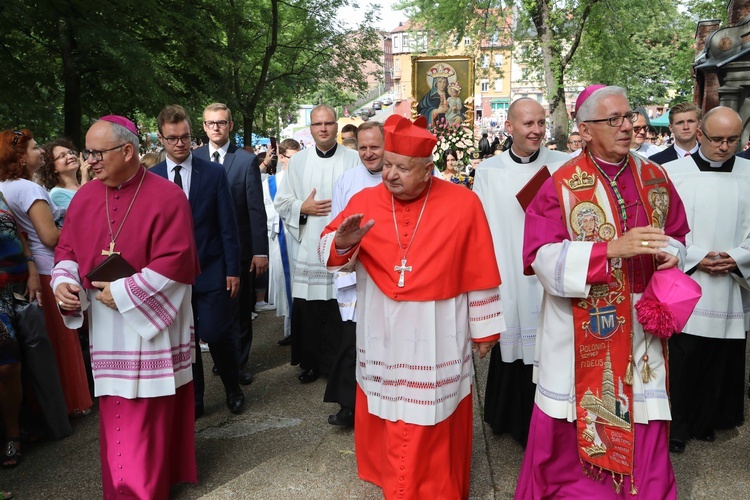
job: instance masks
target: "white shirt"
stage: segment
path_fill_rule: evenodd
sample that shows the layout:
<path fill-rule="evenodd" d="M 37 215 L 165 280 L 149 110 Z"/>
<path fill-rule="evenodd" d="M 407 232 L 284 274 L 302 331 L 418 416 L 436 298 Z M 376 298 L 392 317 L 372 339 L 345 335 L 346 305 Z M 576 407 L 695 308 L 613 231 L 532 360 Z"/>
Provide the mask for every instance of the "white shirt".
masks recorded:
<path fill-rule="evenodd" d="M 696 142 L 695 146 L 689 151 L 685 150 L 681 148 L 675 143 L 674 146 L 675 152 L 677 153 L 678 159 L 681 158 L 685 157 L 685 156 L 688 152 L 692 155 L 698 152 L 699 148 L 700 145 Z"/>
<path fill-rule="evenodd" d="M 219 155 L 219 163 L 223 165 L 225 157 L 227 153 L 230 142 L 228 140 L 224 145 L 217 149 L 214 147 L 213 143 L 209 142 L 208 149 L 209 147 L 209 157 L 210 161 L 214 162 L 214 153 L 218 151 Z"/>
<path fill-rule="evenodd" d="M 180 173 L 182 180 L 182 188 L 189 200 L 190 185 L 192 170 L 192 152 L 185 161 L 181 165 Z M 168 179 L 173 182 L 174 182 L 175 173 L 174 168 L 178 165 L 167 156 L 166 162 L 167 164 L 167 169 Z"/>

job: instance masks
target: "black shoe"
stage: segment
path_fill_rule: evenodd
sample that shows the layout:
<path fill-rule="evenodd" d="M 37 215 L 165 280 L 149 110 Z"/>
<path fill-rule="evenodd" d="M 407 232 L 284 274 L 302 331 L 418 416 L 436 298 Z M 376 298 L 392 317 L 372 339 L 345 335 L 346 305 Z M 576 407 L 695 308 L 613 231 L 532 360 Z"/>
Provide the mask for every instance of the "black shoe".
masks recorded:
<path fill-rule="evenodd" d="M 226 405 L 230 412 L 234 414 L 241 414 L 243 410 L 245 399 L 244 395 L 242 391 L 238 386 L 236 390 L 231 392 L 231 394 L 227 396 Z"/>
<path fill-rule="evenodd" d="M 354 427 L 354 413 L 352 409 L 342 407 L 338 413 L 334 415 L 329 415 L 328 422 L 330 425 L 346 427 Z"/>
<path fill-rule="evenodd" d="M 291 336 L 288 336 L 280 340 L 276 343 L 280 346 L 289 346 L 292 344 L 292 340 Z"/>
<path fill-rule="evenodd" d="M 715 440 L 715 433 L 712 429 L 703 434 L 694 436 L 696 440 L 707 442 L 714 442 Z"/>
<path fill-rule="evenodd" d="M 246 367 L 241 367 L 239 375 L 239 380 L 240 384 L 244 385 L 248 385 L 252 383 L 254 379 L 253 373 Z"/>
<path fill-rule="evenodd" d="M 214 375 L 218 375 L 219 373 L 218 367 L 215 364 L 212 368 L 212 374 Z"/>
<path fill-rule="evenodd" d="M 307 369 L 298 376 L 298 380 L 303 384 L 305 384 L 313 382 L 319 378 L 320 374 L 318 369 Z"/>
<path fill-rule="evenodd" d="M 198 405 L 195 405 L 195 418 L 196 420 L 204 415 L 204 405 L 202 404 Z"/>
<path fill-rule="evenodd" d="M 673 453 L 682 453 L 685 451 L 686 445 L 685 441 L 678 439 L 670 439 L 669 444 L 669 451 Z"/>

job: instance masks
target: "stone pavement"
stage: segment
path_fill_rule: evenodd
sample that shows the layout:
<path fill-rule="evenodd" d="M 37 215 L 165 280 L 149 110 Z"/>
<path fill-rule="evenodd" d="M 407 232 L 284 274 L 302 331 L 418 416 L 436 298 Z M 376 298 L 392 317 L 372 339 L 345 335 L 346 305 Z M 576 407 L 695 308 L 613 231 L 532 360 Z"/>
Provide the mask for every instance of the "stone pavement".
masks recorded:
<path fill-rule="evenodd" d="M 226 410 L 220 380 L 210 374 L 210 355 L 204 354 L 207 373 L 206 415 L 195 424 L 199 485 L 181 485 L 173 489 L 173 499 L 365 499 L 382 497 L 380 489 L 357 478 L 352 432 L 327 425 L 327 415 L 337 412 L 337 405 L 322 402 L 325 379 L 303 387 L 297 380 L 298 368 L 288 365 L 289 348 L 275 345 L 281 337 L 282 323 L 272 312 L 264 312 L 254 321 L 255 337 L 252 360 L 255 382 L 246 388 L 246 411 L 237 417 Z M 101 499 L 97 411 L 75 422 L 75 435 L 58 442 L 49 442 L 24 446 L 24 461 L 18 469 L 0 471 L 0 489 L 13 491 L 19 499 Z M 734 430 L 718 432 L 715 444 L 691 442 L 683 456 L 673 456 L 680 499 L 750 498 L 750 426 L 746 426 Z M 481 407 L 487 362 L 478 360 L 475 399 L 474 449 L 472 463 L 471 499 L 512 498 L 523 450 L 508 436 L 496 436 L 482 423 Z M 650 500 L 645 491 L 638 497 Z"/>

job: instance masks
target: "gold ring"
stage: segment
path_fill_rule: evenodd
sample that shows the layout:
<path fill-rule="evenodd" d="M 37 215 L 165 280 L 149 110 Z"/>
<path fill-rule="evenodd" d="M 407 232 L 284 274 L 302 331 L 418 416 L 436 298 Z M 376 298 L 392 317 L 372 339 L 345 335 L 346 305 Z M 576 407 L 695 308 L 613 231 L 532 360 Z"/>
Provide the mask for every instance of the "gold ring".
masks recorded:
<path fill-rule="evenodd" d="M 642 241 L 641 244 L 644 248 L 645 247 L 649 246 L 649 242 L 647 241 Z"/>

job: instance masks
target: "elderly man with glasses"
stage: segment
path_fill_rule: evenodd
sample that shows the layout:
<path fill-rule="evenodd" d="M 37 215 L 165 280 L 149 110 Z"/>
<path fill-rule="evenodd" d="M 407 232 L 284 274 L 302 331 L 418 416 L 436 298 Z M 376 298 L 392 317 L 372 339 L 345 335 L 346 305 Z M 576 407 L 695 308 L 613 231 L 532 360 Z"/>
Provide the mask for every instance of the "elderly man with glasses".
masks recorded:
<path fill-rule="evenodd" d="M 656 137 L 655 130 L 650 124 L 650 120 L 644 108 L 636 108 L 637 115 L 632 127 L 633 131 L 631 141 L 631 149 L 636 153 L 646 158 L 661 151 L 657 146 L 648 140 L 649 130 L 653 131 L 652 136 Z"/>
<path fill-rule="evenodd" d="M 698 132 L 700 147 L 697 154 L 669 163 L 667 170 L 685 204 L 691 231 L 687 239 L 686 272 L 703 288 L 703 295 L 681 335 L 672 336 L 669 343 L 673 419 L 671 428 L 670 451 L 683 452 L 687 441 L 692 438 L 713 443 L 715 437 L 714 429 L 733 428 L 743 423 L 746 331 L 750 325 L 750 223 L 750 205 L 746 194 L 750 192 L 750 160 L 734 156 L 742 131 L 742 119 L 733 109 L 718 106 L 707 113 Z"/>
<path fill-rule="evenodd" d="M 190 229 L 192 223 L 187 198 L 175 185 L 149 172 L 140 164 L 138 132 L 134 124 L 122 116 L 108 115 L 95 122 L 88 131 L 83 156 L 91 165 L 98 178 L 80 189 L 71 203 L 55 254 L 56 265 L 52 273 L 52 284 L 58 306 L 68 327 L 77 328 L 83 324 L 83 314 L 88 313 L 95 392 L 99 400 L 101 464 L 104 498 L 168 498 L 170 486 L 178 482 L 197 482 L 191 362 L 194 351 L 191 287 L 199 270 L 194 238 Z M 112 268 L 112 258 L 125 264 Z M 97 282 L 94 272 L 98 267 L 101 276 Z"/>
<path fill-rule="evenodd" d="M 526 451 L 515 498 L 612 498 L 639 493 L 645 498 L 676 498 L 675 478 L 668 454 L 667 436 L 670 411 L 667 388 L 666 342 L 645 332 L 633 309 L 657 270 L 673 268 L 685 260 L 684 240 L 689 230 L 682 202 L 662 168 L 630 152 L 631 136 L 639 115 L 632 111 L 623 88 L 598 85 L 587 87 L 576 101 L 576 121 L 585 145 L 581 154 L 555 171 L 541 188 L 526 212 L 524 255 L 525 272 L 536 274 L 544 288 L 536 346 L 535 373 L 537 391 Z"/>
<path fill-rule="evenodd" d="M 286 229 L 288 250 L 292 261 L 291 278 L 293 304 L 292 309 L 292 365 L 299 364 L 303 371 L 297 378 L 303 384 L 314 382 L 321 374 L 327 375 L 333 365 L 341 340 L 343 325 L 337 301 L 333 275 L 327 272 L 318 255 L 318 244 L 321 233 L 331 219 L 332 196 L 335 183 L 339 176 L 359 163 L 359 155 L 354 151 L 337 145 L 337 134 L 338 128 L 335 110 L 326 104 L 312 109 L 310 129 L 315 145 L 296 154 L 291 158 L 285 175 L 278 188 L 274 203 Z"/>

